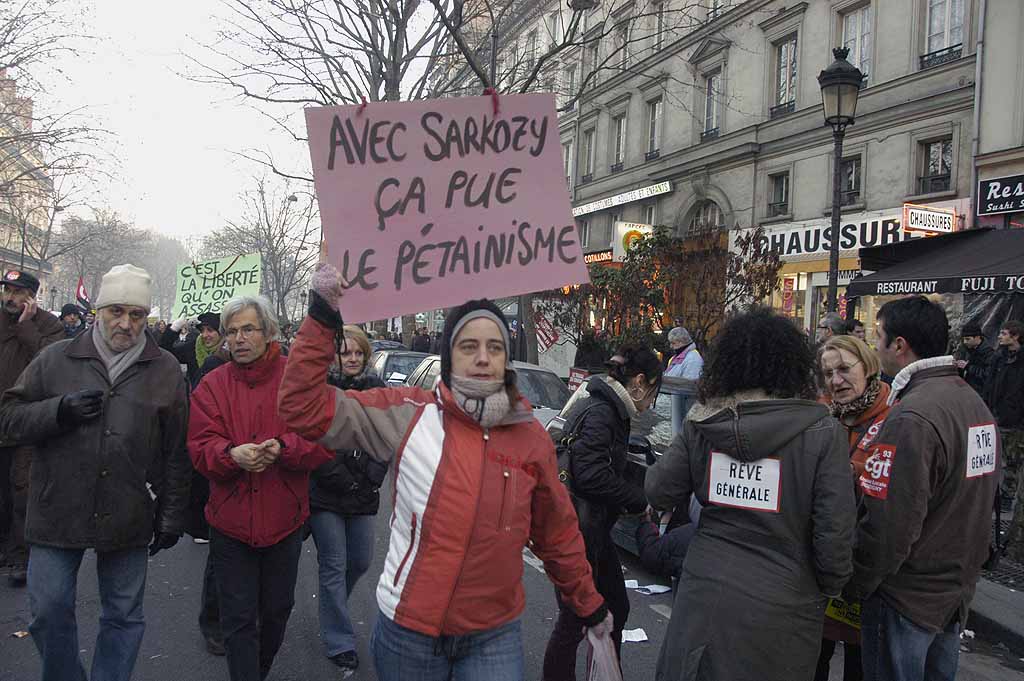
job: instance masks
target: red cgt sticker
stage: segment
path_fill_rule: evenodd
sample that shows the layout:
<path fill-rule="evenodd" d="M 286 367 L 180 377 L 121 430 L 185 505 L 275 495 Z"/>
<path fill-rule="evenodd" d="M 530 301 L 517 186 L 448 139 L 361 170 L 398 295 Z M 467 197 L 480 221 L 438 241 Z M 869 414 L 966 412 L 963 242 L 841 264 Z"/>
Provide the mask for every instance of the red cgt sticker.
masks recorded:
<path fill-rule="evenodd" d="M 887 498 L 891 471 L 897 447 L 891 445 L 881 444 L 875 447 L 871 455 L 865 462 L 865 473 L 860 476 L 859 483 L 864 494 L 883 500 Z"/>

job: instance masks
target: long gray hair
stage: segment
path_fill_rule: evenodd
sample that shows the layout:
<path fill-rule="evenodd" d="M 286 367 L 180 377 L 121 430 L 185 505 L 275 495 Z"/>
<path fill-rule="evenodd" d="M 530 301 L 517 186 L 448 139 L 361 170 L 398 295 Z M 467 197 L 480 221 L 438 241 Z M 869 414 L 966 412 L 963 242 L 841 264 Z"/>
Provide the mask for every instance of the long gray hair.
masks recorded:
<path fill-rule="evenodd" d="M 226 329 L 229 322 L 234 316 L 246 309 L 251 308 L 255 310 L 265 337 L 268 342 L 279 339 L 280 333 L 280 327 L 270 302 L 265 296 L 258 295 L 254 296 L 241 296 L 230 299 L 225 304 L 222 310 L 220 320 L 220 334 L 226 337 Z"/>

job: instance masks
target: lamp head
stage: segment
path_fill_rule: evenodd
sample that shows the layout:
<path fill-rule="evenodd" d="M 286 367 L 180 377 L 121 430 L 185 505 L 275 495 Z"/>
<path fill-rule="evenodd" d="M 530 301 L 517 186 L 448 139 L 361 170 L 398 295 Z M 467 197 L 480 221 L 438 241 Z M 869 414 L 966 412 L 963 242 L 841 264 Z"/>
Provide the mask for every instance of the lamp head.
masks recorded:
<path fill-rule="evenodd" d="M 835 61 L 819 74 L 818 81 L 822 94 L 825 122 L 836 130 L 841 130 L 854 122 L 859 91 L 863 80 L 863 73 L 846 60 L 850 49 L 843 47 L 833 49 Z"/>

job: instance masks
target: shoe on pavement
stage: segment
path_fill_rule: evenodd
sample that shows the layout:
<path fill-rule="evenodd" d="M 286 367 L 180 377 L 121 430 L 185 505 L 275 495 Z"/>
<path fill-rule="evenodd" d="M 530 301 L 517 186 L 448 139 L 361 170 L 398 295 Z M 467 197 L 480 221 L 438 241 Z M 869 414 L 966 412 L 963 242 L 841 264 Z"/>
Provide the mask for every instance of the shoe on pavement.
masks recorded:
<path fill-rule="evenodd" d="M 359 665 L 358 657 L 355 651 L 347 651 L 329 658 L 336 666 L 342 669 L 351 670 L 357 669 Z"/>
<path fill-rule="evenodd" d="M 217 656 L 225 656 L 226 652 L 223 641 L 222 639 L 209 636 L 205 637 L 207 651 L 211 654 Z"/>
<path fill-rule="evenodd" d="M 9 584 L 13 587 L 24 587 L 27 582 L 27 568 L 21 567 L 16 567 L 11 569 L 8 578 Z"/>
<path fill-rule="evenodd" d="M 194 537 L 193 540 L 195 544 L 210 544 L 209 539 L 198 537 Z"/>

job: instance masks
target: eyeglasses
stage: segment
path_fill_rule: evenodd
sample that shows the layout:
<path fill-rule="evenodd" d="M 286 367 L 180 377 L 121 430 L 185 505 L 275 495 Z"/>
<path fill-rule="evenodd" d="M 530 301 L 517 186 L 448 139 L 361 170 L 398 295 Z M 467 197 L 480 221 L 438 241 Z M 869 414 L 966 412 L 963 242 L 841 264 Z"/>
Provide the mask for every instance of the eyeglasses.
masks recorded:
<path fill-rule="evenodd" d="M 229 338 L 235 338 L 236 336 L 240 336 L 246 338 L 253 336 L 256 332 L 263 333 L 263 328 L 251 325 L 247 325 L 240 328 L 228 328 L 225 335 Z"/>
<path fill-rule="evenodd" d="M 852 373 L 853 368 L 862 362 L 859 360 L 853 364 L 837 367 L 833 370 L 831 369 L 823 371 L 822 373 L 826 381 L 831 381 L 836 374 L 845 381 L 848 381 Z"/>

